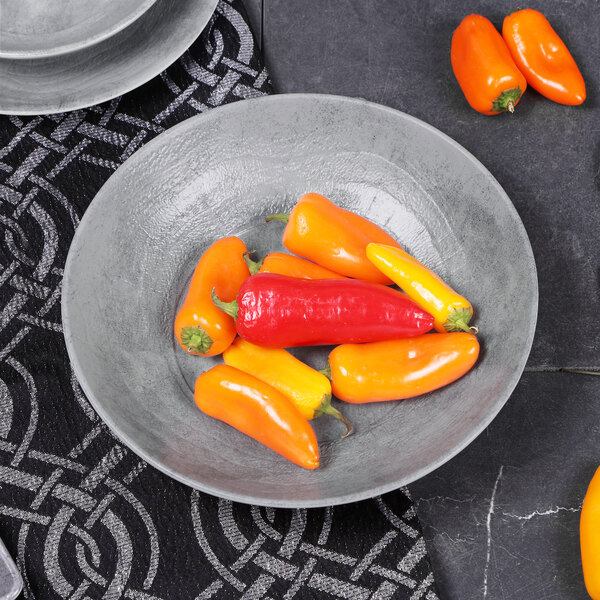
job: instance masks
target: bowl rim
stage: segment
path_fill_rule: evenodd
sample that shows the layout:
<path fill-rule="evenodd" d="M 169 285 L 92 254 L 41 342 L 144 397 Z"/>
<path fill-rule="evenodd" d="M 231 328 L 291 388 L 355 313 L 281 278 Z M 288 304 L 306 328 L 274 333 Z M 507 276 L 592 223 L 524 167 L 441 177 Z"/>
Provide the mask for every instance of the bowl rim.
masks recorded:
<path fill-rule="evenodd" d="M 50 48 L 40 48 L 31 50 L 23 49 L 10 49 L 8 50 L 0 48 L 0 59 L 15 60 L 32 60 L 56 57 L 86 49 L 94 45 L 107 40 L 129 26 L 146 13 L 153 5 L 158 0 L 139 0 L 139 6 L 128 13 L 110 27 L 78 41 L 70 41 L 64 42 Z M 50 37 L 49 34 L 43 37 Z"/>
<path fill-rule="evenodd" d="M 111 419 L 94 396 L 72 346 L 73 334 L 71 330 L 67 291 L 71 283 L 71 266 L 83 240 L 85 226 L 92 218 L 99 205 L 97 199 L 100 195 L 101 188 L 88 206 L 76 230 L 66 259 L 62 284 L 61 311 L 64 336 L 68 354 L 74 373 L 87 399 L 103 421 L 122 443 L 155 468 L 176 480 L 200 491 L 222 498 L 240 503 L 279 508 L 314 508 L 351 503 L 375 497 L 403 487 L 430 473 L 450 460 L 475 440 L 494 419 L 508 400 L 520 380 L 532 347 L 537 321 L 539 294 L 537 273 L 533 251 L 524 225 L 514 205 L 498 181 L 477 158 L 452 138 L 422 120 L 395 109 L 363 99 L 329 94 L 303 93 L 288 93 L 243 100 L 220 106 L 189 118 L 160 134 L 139 149 L 114 172 L 109 179 L 130 161 L 141 162 L 147 154 L 153 152 L 154 146 L 163 143 L 170 137 L 179 135 L 190 129 L 194 129 L 198 122 L 220 117 L 239 108 L 240 102 L 245 106 L 278 103 L 296 100 L 311 101 L 319 99 L 339 103 L 349 103 L 364 107 L 368 110 L 380 110 L 409 121 L 440 137 L 468 160 L 487 177 L 513 218 L 517 232 L 524 245 L 527 270 L 531 274 L 532 296 L 529 308 L 529 326 L 522 355 L 512 375 L 507 381 L 490 410 L 470 428 L 469 433 L 437 459 L 406 476 L 381 485 L 323 500 L 316 499 L 298 500 L 267 499 L 243 493 L 231 493 L 214 486 L 202 483 L 167 466 L 147 453 L 120 430 L 118 424 Z"/>

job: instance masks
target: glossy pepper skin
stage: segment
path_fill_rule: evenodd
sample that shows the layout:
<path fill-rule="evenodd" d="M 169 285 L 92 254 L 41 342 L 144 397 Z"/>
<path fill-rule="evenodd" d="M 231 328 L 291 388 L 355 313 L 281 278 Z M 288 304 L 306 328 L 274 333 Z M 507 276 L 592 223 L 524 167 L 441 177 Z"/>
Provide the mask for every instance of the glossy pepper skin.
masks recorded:
<path fill-rule="evenodd" d="M 412 338 L 379 342 L 368 344 L 346 344 L 338 346 L 330 353 L 329 358 L 333 393 L 337 398 L 350 403 L 363 403 L 404 399 L 424 394 L 448 384 L 461 377 L 470 370 L 478 358 L 479 344 L 474 334 L 460 333 L 431 334 Z"/>
<path fill-rule="evenodd" d="M 307 469 L 316 469 L 319 465 L 319 455 L 316 437 L 308 421 L 288 398 L 272 387 L 252 376 L 228 365 L 217 365 L 199 376 L 196 381 L 194 397 L 197 405 L 205 413 L 228 424 L 256 440 L 298 465 Z"/>
<path fill-rule="evenodd" d="M 339 411 L 331 405 L 331 384 L 328 378 L 299 360 L 287 351 L 283 349 L 266 348 L 258 346 L 238 337 L 234 342 L 223 354 L 223 358 L 226 364 L 252 375 L 267 384 L 272 386 L 291 400 L 306 419 L 310 420 L 324 414 L 329 414 L 342 421 L 347 427 L 345 437 L 351 433 L 352 427 Z"/>
<path fill-rule="evenodd" d="M 242 284 L 235 303 L 222 303 L 217 297 L 212 296 L 218 306 L 236 318 L 236 328 L 239 336 L 259 346 L 277 348 L 310 345 L 335 344 L 353 342 L 357 343 L 420 335 L 430 330 L 433 324 L 433 317 L 419 307 L 404 294 L 384 286 L 354 279 L 322 280 L 298 279 L 275 274 L 265 273 L 252 276 Z"/>
<path fill-rule="evenodd" d="M 503 22 L 502 35 L 515 62 L 529 84 L 540 93 L 555 102 L 567 105 L 580 105 L 586 98 L 586 89 L 583 77 L 567 47 L 542 13 L 533 9 L 524 9 L 508 15 Z"/>
<path fill-rule="evenodd" d="M 345 276 L 388 285 L 391 281 L 375 269 L 366 258 L 365 249 L 369 242 L 378 242 L 401 247 L 392 237 L 372 222 L 350 211 L 341 208 L 320 194 L 310 193 L 302 196 L 297 202 L 290 214 L 271 215 L 267 220 L 280 220 L 287 223 L 283 236 L 283 244 L 290 252 L 310 260 L 328 269 Z"/>
<path fill-rule="evenodd" d="M 296 256 L 280 252 L 273 252 L 268 254 L 260 261 L 256 262 L 249 259 L 247 254 L 245 258 L 251 274 L 262 273 L 273 273 L 297 278 L 308 279 L 338 279 L 346 277 L 317 264 Z"/>
<path fill-rule="evenodd" d="M 581 556 L 585 585 L 589 596 L 594 600 L 600 600 L 600 467 L 595 473 L 588 487 L 583 503 L 580 518 L 580 538 Z"/>
<path fill-rule="evenodd" d="M 469 323 L 473 314 L 473 308 L 469 301 L 457 293 L 438 276 L 409 254 L 403 250 L 388 246 L 377 244 L 370 244 L 367 248 L 367 256 L 374 265 L 389 277 L 415 302 L 434 317 L 434 327 L 440 333 L 456 331 L 476 332 L 477 328 L 470 327 Z"/>
<path fill-rule="evenodd" d="M 175 318 L 174 332 L 179 345 L 189 353 L 202 356 L 213 356 L 221 353 L 231 344 L 236 334 L 234 321 L 230 317 L 217 309 L 211 299 L 211 293 L 213 289 L 224 299 L 234 300 L 243 281 L 249 277 L 250 273 L 243 257 L 247 250 L 242 240 L 236 237 L 226 237 L 215 241 L 203 254 L 193 273 L 185 299 Z"/>
<path fill-rule="evenodd" d="M 470 106 L 484 115 L 495 115 L 506 111 L 513 112 L 527 86 L 527 81 L 516 65 L 502 37 L 491 22 L 481 15 L 472 14 L 464 18 L 453 34 L 451 48 L 451 62 L 455 76 Z"/>

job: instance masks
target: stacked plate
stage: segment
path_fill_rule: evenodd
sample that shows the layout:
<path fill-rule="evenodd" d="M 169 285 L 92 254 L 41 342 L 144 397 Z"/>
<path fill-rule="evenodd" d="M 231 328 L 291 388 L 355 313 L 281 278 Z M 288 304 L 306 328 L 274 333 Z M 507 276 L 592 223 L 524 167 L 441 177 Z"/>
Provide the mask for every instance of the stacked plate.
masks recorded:
<path fill-rule="evenodd" d="M 111 99 L 141 85 L 162 71 L 186 50 L 203 29 L 215 9 L 218 0 L 53 0 L 47 3 L 36 0 L 0 0 L 0 114 L 45 114 L 77 109 Z"/>

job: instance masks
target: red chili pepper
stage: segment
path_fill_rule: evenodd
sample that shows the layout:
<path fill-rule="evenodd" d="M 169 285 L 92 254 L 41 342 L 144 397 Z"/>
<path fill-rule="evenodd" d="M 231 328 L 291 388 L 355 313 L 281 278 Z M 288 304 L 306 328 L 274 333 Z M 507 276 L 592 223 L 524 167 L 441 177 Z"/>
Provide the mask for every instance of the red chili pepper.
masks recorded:
<path fill-rule="evenodd" d="M 402 293 L 379 284 L 374 284 L 359 280 L 345 279 L 312 280 L 294 278 L 276 274 L 265 273 L 251 276 L 241 286 L 235 302 L 223 302 L 213 293 L 213 299 L 216 305 L 236 319 L 236 330 L 241 337 L 257 345 L 278 348 L 313 345 L 370 342 L 416 336 L 429 331 L 433 325 L 433 317 Z"/>

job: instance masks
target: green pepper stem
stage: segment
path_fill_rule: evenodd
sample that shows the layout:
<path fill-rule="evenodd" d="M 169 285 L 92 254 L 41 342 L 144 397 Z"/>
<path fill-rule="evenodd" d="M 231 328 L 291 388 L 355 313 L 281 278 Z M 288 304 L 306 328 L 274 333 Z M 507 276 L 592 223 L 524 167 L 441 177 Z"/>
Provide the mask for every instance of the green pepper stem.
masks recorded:
<path fill-rule="evenodd" d="M 600 376 L 600 371 L 596 371 L 581 369 L 565 368 L 561 368 L 560 371 L 565 372 L 577 374 L 591 375 Z"/>
<path fill-rule="evenodd" d="M 214 341 L 202 327 L 198 326 L 190 326 L 181 328 L 181 343 L 186 347 L 189 352 L 200 354 L 206 354 L 213 345 Z"/>
<path fill-rule="evenodd" d="M 321 370 L 319 370 L 319 373 L 323 374 L 326 377 L 330 380 L 331 380 L 332 376 L 331 366 L 329 362 L 327 362 L 327 364 L 325 368 Z"/>
<path fill-rule="evenodd" d="M 225 302 L 218 298 L 215 292 L 214 287 L 210 295 L 215 306 L 236 320 L 238 312 L 238 304 L 236 300 L 229 302 Z"/>
<path fill-rule="evenodd" d="M 523 92 L 520 87 L 517 87 L 502 91 L 500 95 L 492 101 L 492 112 L 507 112 L 514 113 L 515 107 Z"/>
<path fill-rule="evenodd" d="M 469 323 L 472 317 L 472 310 L 467 307 L 453 309 L 448 316 L 446 321 L 444 324 L 444 329 L 448 332 L 462 331 L 473 334 L 477 334 L 480 329 L 476 326 L 470 326 Z"/>
<path fill-rule="evenodd" d="M 453 321 L 453 327 L 450 331 L 458 331 L 458 330 L 473 334 L 477 334 L 480 329 L 476 326 L 469 326 L 467 322 L 461 320 Z"/>
<path fill-rule="evenodd" d="M 274 214 L 270 215 L 265 218 L 265 221 L 268 222 L 276 220 L 287 224 L 289 220 L 289 214 L 285 213 L 277 213 L 279 214 Z"/>
<path fill-rule="evenodd" d="M 340 437 L 345 438 L 352 434 L 354 430 L 353 426 L 349 420 L 337 409 L 331 405 L 331 395 L 327 394 L 323 399 L 319 407 L 315 410 L 314 417 L 317 417 L 326 414 L 334 417 L 342 422 L 348 430 Z"/>
<path fill-rule="evenodd" d="M 258 273 L 264 262 L 264 258 L 258 261 L 252 260 L 249 255 L 251 253 L 247 252 L 243 254 L 243 258 L 249 270 L 251 275 Z"/>

